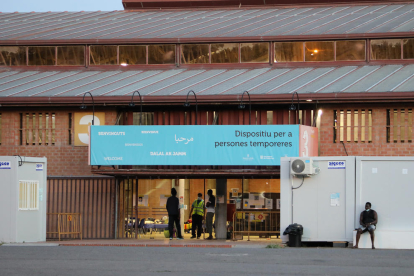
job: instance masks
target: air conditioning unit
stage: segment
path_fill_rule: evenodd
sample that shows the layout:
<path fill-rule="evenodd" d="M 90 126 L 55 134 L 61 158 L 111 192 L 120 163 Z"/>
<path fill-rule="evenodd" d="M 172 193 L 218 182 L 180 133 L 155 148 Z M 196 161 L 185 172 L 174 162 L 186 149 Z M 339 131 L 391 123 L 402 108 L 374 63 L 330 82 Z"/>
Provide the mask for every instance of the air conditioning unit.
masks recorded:
<path fill-rule="evenodd" d="M 292 158 L 291 161 L 290 170 L 292 175 L 296 175 L 305 176 L 315 175 L 317 172 L 316 168 L 314 167 L 312 159 L 308 158 Z"/>

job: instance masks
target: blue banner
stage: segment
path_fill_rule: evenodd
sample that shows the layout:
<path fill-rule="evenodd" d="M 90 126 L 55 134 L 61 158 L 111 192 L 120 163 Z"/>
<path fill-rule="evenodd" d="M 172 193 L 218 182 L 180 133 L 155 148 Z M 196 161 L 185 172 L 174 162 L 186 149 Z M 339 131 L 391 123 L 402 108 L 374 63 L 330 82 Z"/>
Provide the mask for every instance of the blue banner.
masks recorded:
<path fill-rule="evenodd" d="M 280 165 L 280 157 L 294 157 L 299 156 L 299 125 L 201 125 L 192 125 L 188 126 L 177 125 L 173 126 L 91 126 L 90 135 L 90 165 L 211 165 L 266 166 Z"/>

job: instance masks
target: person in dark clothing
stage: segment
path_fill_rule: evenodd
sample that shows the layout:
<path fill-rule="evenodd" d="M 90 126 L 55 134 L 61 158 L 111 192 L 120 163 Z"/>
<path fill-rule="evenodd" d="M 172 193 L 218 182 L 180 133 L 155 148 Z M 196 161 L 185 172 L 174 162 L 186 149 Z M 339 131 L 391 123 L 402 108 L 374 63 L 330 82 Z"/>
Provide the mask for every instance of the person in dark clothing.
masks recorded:
<path fill-rule="evenodd" d="M 169 217 L 168 226 L 170 236 L 169 239 L 172 240 L 173 236 L 173 230 L 174 224 L 175 222 L 177 233 L 177 239 L 179 240 L 183 239 L 181 232 L 180 217 L 179 199 L 176 197 L 177 193 L 176 189 L 172 187 L 171 192 L 172 196 L 167 199 L 166 207 L 168 214 Z"/>
<path fill-rule="evenodd" d="M 210 188 L 207 192 L 207 193 L 209 197 L 208 202 L 206 202 L 206 229 L 208 234 L 209 232 L 209 237 L 205 239 L 209 240 L 212 240 L 213 238 L 212 233 L 213 223 L 213 219 L 215 212 L 215 195 L 214 197 L 213 192 Z"/>
<path fill-rule="evenodd" d="M 204 217 L 204 211 L 205 207 L 204 205 L 204 201 L 202 198 L 202 194 L 198 192 L 198 197 L 193 203 L 191 208 L 190 213 L 189 219 L 192 218 L 192 235 L 191 239 L 192 239 L 196 238 L 196 229 L 197 227 L 197 239 L 200 239 L 202 231 L 202 221 Z"/>
<path fill-rule="evenodd" d="M 372 247 L 372 249 L 375 249 L 374 242 L 374 236 L 375 238 L 374 232 L 376 228 L 376 224 L 378 223 L 378 217 L 377 212 L 371 209 L 371 204 L 372 203 L 368 202 L 365 205 L 365 211 L 361 212 L 360 217 L 360 227 L 357 231 L 356 240 L 356 244 L 353 248 L 358 248 L 360 237 L 362 233 L 369 232 L 371 237 Z"/>

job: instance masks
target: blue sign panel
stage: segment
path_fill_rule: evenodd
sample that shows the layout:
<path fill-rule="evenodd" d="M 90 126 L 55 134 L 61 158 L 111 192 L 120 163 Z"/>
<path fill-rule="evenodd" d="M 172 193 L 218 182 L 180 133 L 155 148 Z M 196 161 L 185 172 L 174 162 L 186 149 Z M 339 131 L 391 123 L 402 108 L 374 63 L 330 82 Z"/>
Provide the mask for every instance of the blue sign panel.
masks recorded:
<path fill-rule="evenodd" d="M 299 155 L 299 125 L 221 125 L 199 126 L 195 125 L 187 126 L 91 126 L 90 165 L 220 165 L 265 166 L 280 165 L 280 157 L 293 157 Z"/>

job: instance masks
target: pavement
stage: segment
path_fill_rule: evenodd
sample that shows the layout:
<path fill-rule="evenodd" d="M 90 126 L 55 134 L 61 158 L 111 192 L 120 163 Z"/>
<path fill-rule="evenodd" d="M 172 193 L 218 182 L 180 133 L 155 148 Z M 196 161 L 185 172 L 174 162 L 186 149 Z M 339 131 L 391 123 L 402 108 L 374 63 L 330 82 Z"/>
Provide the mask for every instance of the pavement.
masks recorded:
<path fill-rule="evenodd" d="M 260 239 L 252 237 L 249 242 L 247 239 L 235 241 L 231 240 L 220 240 L 190 239 L 189 236 L 181 240 L 175 239 L 171 240 L 164 238 L 159 238 L 149 239 L 149 237 L 133 239 L 96 239 L 82 240 L 78 239 L 57 241 L 35 242 L 2 244 L 4 246 L 79 246 L 103 246 L 136 247 L 181 247 L 204 248 L 264 248 L 269 245 L 278 245 L 279 247 L 283 247 L 282 240 L 273 238 L 271 239 Z"/>

